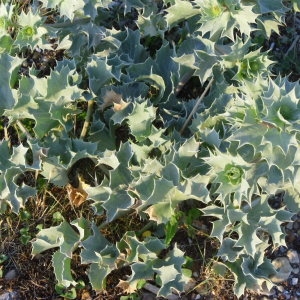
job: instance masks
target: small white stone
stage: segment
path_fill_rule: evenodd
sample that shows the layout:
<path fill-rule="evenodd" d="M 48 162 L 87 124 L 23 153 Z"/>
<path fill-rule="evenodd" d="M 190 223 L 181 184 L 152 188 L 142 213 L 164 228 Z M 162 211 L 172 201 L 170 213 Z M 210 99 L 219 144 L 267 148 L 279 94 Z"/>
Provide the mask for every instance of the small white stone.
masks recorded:
<path fill-rule="evenodd" d="M 296 278 L 292 278 L 292 285 L 297 285 L 298 283 L 298 278 L 294 277 Z"/>
<path fill-rule="evenodd" d="M 192 273 L 192 274 L 194 278 L 198 278 L 199 277 L 199 273 L 195 271 Z"/>
<path fill-rule="evenodd" d="M 293 268 L 292 272 L 295 274 L 298 274 L 299 272 L 299 268 L 297 267 L 298 268 Z"/>
<path fill-rule="evenodd" d="M 13 291 L 11 292 L 5 292 L 5 293 L 0 295 L 0 300 L 6 300 L 15 299 L 19 299 L 17 293 Z"/>
<path fill-rule="evenodd" d="M 289 249 L 291 250 L 288 250 L 287 254 L 286 254 L 291 264 L 299 264 L 300 261 L 299 258 L 298 252 L 295 250 Z"/>
<path fill-rule="evenodd" d="M 276 257 L 272 262 L 273 265 L 277 272 L 276 274 L 273 274 L 270 278 L 273 283 L 279 283 L 284 281 L 288 279 L 289 276 L 292 271 L 292 268 L 289 261 L 287 257 Z"/>

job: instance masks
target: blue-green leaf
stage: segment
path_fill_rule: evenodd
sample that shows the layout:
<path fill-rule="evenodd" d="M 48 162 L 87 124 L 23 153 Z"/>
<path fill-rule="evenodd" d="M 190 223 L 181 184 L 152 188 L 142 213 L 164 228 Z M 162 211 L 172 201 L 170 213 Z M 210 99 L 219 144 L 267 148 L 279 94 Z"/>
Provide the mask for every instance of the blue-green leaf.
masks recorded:
<path fill-rule="evenodd" d="M 71 258 L 73 252 L 77 247 L 80 240 L 80 237 L 66 221 L 63 221 L 60 225 L 40 230 L 36 236 L 36 237 L 32 243 L 32 255 L 35 255 L 47 250 L 58 247 L 60 248 L 60 255 L 64 255 L 67 257 Z"/>
<path fill-rule="evenodd" d="M 53 254 L 52 259 L 52 263 L 54 270 L 55 275 L 58 282 L 58 284 L 60 284 L 66 287 L 68 287 L 71 285 L 76 285 L 76 281 L 73 278 L 71 272 L 71 258 L 67 256 L 59 251 L 57 251 Z"/>

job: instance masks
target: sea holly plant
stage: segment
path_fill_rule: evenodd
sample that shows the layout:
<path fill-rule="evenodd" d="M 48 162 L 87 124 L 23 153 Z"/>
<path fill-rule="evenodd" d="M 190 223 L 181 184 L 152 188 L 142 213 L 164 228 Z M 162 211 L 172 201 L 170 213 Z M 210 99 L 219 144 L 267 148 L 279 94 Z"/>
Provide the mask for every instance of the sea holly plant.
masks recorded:
<path fill-rule="evenodd" d="M 300 209 L 299 190 L 299 83 L 272 73 L 272 62 L 259 37 L 270 38 L 272 25 L 275 32 L 285 12 L 293 8 L 274 1 L 215 0 L 211 1 L 124 1 L 44 1 L 34 1 L 33 9 L 25 6 L 19 14 L 15 14 L 16 7 L 10 4 L 0 4 L 0 67 L 2 71 L 0 91 L 3 139 L 0 144 L 0 210 L 3 215 L 9 209 L 19 215 L 29 200 L 39 195 L 37 179 L 43 179 L 53 186 L 64 189 L 75 212 L 74 217 L 62 211 L 62 218 L 56 226 L 40 229 L 31 242 L 33 256 L 55 249 L 52 262 L 59 292 L 72 291 L 72 298 L 78 282 L 73 273 L 74 254 L 79 255 L 81 264 L 86 267 L 89 283 L 94 290 L 105 291 L 108 275 L 121 268 L 130 268 L 130 274 L 117 285 L 127 293 L 134 293 L 146 280 L 155 281 L 158 287 L 157 296 L 166 297 L 173 292 L 182 293 L 188 280 L 185 270 L 186 259 L 183 245 L 173 241 L 178 229 L 176 216 L 186 221 L 184 207 L 192 201 L 196 219 L 200 222 L 214 216 L 210 237 L 218 239 L 220 246 L 214 255 L 234 276 L 234 293 L 240 297 L 246 289 L 259 291 L 263 286 L 272 287 L 271 277 L 277 272 L 264 252 L 270 246 L 274 249 L 285 244 L 285 236 L 280 227 Z M 24 72 L 24 57 L 28 50 L 40 54 L 42 49 L 63 51 L 62 58 L 42 77 L 35 63 Z M 137 230 L 126 230 L 112 238 L 105 230 L 124 217 L 138 216 L 141 227 Z M 284 207 L 272 208 L 269 200 L 277 193 L 282 193 Z M 34 174 L 35 182 L 27 182 L 25 174 Z M 82 217 L 82 210 L 89 209 L 88 217 Z M 17 139 L 12 139 L 7 132 L 15 132 Z M 195 89 L 190 87 L 193 82 L 197 83 Z"/>
<path fill-rule="evenodd" d="M 18 24 L 22 25 L 18 30 L 16 38 L 14 45 L 20 48 L 27 47 L 33 48 L 39 45 L 43 45 L 43 47 L 47 47 L 47 40 L 44 38 L 47 33 L 47 29 L 43 25 L 43 20 L 40 15 L 36 13 L 36 14 L 29 10 L 26 14 L 22 11 L 18 19 Z"/>

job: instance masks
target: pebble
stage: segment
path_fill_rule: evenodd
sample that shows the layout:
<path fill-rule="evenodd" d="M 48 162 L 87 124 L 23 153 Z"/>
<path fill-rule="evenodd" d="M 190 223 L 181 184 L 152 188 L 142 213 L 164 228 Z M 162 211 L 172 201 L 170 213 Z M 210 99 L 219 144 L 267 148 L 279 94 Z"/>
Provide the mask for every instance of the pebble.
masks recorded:
<path fill-rule="evenodd" d="M 299 264 L 300 261 L 299 258 L 298 252 L 295 250 L 289 249 L 291 250 L 288 250 L 286 255 L 288 258 L 291 264 Z"/>
<path fill-rule="evenodd" d="M 292 285 L 297 285 L 298 283 L 298 278 L 294 277 L 296 278 L 292 278 Z"/>
<path fill-rule="evenodd" d="M 275 283 L 279 283 L 284 281 L 288 279 L 292 271 L 292 268 L 289 261 L 287 257 L 276 257 L 272 262 L 273 265 L 277 272 L 278 273 L 273 275 L 269 278 Z"/>
<path fill-rule="evenodd" d="M 7 280 L 12 280 L 16 278 L 17 274 L 16 270 L 14 269 L 10 269 L 12 270 L 9 270 L 6 274 L 4 278 Z"/>
<path fill-rule="evenodd" d="M 198 272 L 194 271 L 192 275 L 193 275 L 194 278 L 198 278 L 199 274 Z"/>
<path fill-rule="evenodd" d="M 17 292 L 13 291 L 11 292 L 5 292 L 4 294 L 0 295 L 0 300 L 20 300 L 19 296 L 18 296 Z"/>

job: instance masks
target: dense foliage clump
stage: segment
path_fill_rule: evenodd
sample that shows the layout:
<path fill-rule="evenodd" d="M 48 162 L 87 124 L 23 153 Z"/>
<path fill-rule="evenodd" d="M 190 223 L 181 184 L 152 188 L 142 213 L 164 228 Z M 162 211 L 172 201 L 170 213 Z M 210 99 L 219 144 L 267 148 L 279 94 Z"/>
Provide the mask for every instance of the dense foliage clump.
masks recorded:
<path fill-rule="evenodd" d="M 122 268 L 129 268 L 128 276 L 120 281 L 118 286 L 128 293 L 136 292 L 147 280 L 155 280 L 158 287 L 157 296 L 166 296 L 175 291 L 183 292 L 190 275 L 188 257 L 174 239 L 181 226 L 191 229 L 193 221 L 212 220 L 211 238 L 218 239 L 219 247 L 215 255 L 217 269 L 228 269 L 234 276 L 234 293 L 240 297 L 246 288 L 257 292 L 264 286 L 271 288 L 273 284 L 270 278 L 277 272 L 265 253 L 266 249 L 285 245 L 285 235 L 280 228 L 300 209 L 298 177 L 299 173 L 300 85 L 281 74 L 280 66 L 268 48 L 269 42 L 283 24 L 285 15 L 298 9 L 296 0 L 284 5 L 279 1 L 209 0 L 185 0 L 55 1 L 42 0 L 22 5 L 5 0 L 0 6 L 0 47 L 2 138 L 0 145 L 0 211 L 3 215 L 10 210 L 18 216 L 26 211 L 28 203 L 51 188 L 66 191 L 64 199 L 71 202 L 72 213 L 61 209 L 60 218 L 51 223 L 46 218 L 35 234 L 23 230 L 23 243 L 31 242 L 33 257 L 53 248 L 52 263 L 57 283 L 56 292 L 72 298 L 78 284 L 71 267 L 78 255 L 77 264 L 87 266 L 88 284 L 96 291 L 105 290 L 109 274 Z M 134 228 L 128 223 L 122 229 L 122 235 L 113 231 L 114 223 L 125 216 L 136 218 Z M 283 196 L 283 207 L 272 208 L 268 200 L 280 192 Z M 195 227 L 189 234 L 195 234 Z"/>

